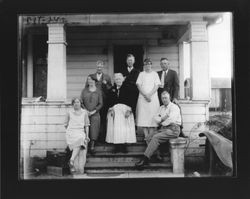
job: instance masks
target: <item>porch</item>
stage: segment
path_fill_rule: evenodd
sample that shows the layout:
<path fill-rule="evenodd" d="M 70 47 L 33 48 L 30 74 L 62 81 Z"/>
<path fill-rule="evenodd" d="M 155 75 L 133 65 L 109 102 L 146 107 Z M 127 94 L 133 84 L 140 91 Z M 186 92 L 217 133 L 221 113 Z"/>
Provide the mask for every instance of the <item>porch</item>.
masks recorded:
<path fill-rule="evenodd" d="M 171 69 L 175 70 L 179 76 L 180 82 L 180 104 L 182 111 L 184 126 L 184 134 L 188 136 L 189 142 L 185 150 L 185 161 L 202 161 L 204 154 L 204 146 L 205 140 L 197 135 L 203 130 L 195 127 L 197 123 L 207 121 L 209 116 L 210 84 L 208 60 L 208 44 L 207 29 L 208 25 L 215 22 L 220 17 L 218 13 L 174 14 L 160 14 L 100 14 L 90 15 L 22 16 L 22 61 L 22 97 L 21 124 L 21 157 L 26 168 L 30 157 L 45 157 L 48 150 L 64 151 L 66 147 L 65 136 L 65 130 L 63 124 L 66 112 L 71 108 L 70 99 L 75 96 L 79 96 L 81 91 L 85 84 L 87 75 L 95 72 L 95 62 L 100 59 L 105 62 L 104 72 L 111 76 L 125 66 L 125 54 L 132 53 L 136 55 L 135 67 L 142 71 L 142 60 L 147 57 L 152 58 L 154 71 L 160 70 L 159 59 L 166 56 L 171 62 Z M 184 83 L 186 79 L 191 79 L 190 94 L 185 93 Z M 44 97 L 46 102 L 37 102 L 33 99 L 40 96 Z M 109 151 L 110 146 L 99 145 L 105 151 Z M 133 156 L 139 144 L 131 150 Z M 146 145 L 140 148 L 139 157 Z"/>

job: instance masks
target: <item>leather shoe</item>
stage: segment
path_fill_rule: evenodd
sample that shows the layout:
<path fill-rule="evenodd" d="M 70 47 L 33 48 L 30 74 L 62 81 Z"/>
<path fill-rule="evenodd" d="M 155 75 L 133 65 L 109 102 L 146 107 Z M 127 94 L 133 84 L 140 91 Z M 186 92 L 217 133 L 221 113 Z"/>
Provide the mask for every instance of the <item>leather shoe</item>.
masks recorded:
<path fill-rule="evenodd" d="M 142 170 L 144 166 L 148 165 L 149 161 L 150 160 L 146 157 L 143 158 L 143 159 L 136 163 L 135 162 L 135 167 L 140 170 Z"/>

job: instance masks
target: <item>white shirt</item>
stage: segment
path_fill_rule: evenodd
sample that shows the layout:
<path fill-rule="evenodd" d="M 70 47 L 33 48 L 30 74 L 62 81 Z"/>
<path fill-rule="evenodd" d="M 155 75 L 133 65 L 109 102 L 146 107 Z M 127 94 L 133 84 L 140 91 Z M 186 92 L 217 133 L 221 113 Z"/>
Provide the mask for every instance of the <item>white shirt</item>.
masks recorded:
<path fill-rule="evenodd" d="M 131 67 L 127 67 L 129 74 L 134 67 L 129 68 Z"/>
<path fill-rule="evenodd" d="M 159 109 L 158 113 L 157 114 L 154 118 L 157 123 L 160 123 L 163 117 L 167 115 L 169 116 L 160 124 L 163 126 L 167 126 L 172 123 L 179 125 L 181 125 L 181 115 L 179 107 L 175 104 L 171 102 L 169 102 L 168 106 L 162 105 Z"/>
<path fill-rule="evenodd" d="M 98 74 L 100 73 L 97 73 L 97 79 L 99 82 L 102 76 L 102 73 Z"/>
<path fill-rule="evenodd" d="M 163 88 L 165 83 L 165 77 L 167 74 L 168 73 L 168 69 L 166 71 L 162 71 L 162 76 L 161 76 L 161 88 Z M 166 75 L 165 74 L 166 74 Z"/>

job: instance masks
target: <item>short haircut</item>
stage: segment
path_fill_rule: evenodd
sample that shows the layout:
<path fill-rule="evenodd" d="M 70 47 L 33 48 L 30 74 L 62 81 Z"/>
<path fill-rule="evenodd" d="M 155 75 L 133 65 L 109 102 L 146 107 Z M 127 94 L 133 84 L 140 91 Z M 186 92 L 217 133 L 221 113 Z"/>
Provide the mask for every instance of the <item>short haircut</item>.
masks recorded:
<path fill-rule="evenodd" d="M 133 56 L 133 54 L 127 54 L 127 59 L 131 57 L 133 57 L 135 61 L 135 59 L 134 54 Z"/>
<path fill-rule="evenodd" d="M 97 65 L 100 64 L 104 65 L 104 61 L 100 60 L 99 59 L 96 63 Z"/>
<path fill-rule="evenodd" d="M 75 97 L 73 98 L 72 98 L 71 103 L 73 106 L 75 102 L 77 99 L 81 102 L 79 103 L 82 104 L 82 100 L 80 98 L 76 97 Z"/>
<path fill-rule="evenodd" d="M 161 61 L 165 60 L 169 61 L 166 57 L 164 57 L 159 60 Z"/>
<path fill-rule="evenodd" d="M 170 94 L 165 90 L 161 93 L 161 96 L 165 95 L 169 95 L 168 96 L 170 99 Z"/>

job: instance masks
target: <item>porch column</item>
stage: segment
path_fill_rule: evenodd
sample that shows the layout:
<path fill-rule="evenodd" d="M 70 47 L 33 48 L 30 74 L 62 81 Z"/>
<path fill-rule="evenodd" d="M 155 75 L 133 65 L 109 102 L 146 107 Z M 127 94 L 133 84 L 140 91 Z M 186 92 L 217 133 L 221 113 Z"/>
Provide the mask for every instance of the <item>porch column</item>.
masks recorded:
<path fill-rule="evenodd" d="M 209 57 L 208 51 L 208 47 L 207 26 L 206 28 L 207 22 L 203 21 L 198 21 L 196 22 L 190 22 L 189 25 L 189 32 L 190 50 L 191 72 L 190 70 L 191 76 L 191 87 L 192 99 L 195 100 L 209 100 L 210 98 L 210 83 L 209 68 L 208 55 Z"/>
<path fill-rule="evenodd" d="M 27 97 L 29 98 L 33 97 L 33 35 L 30 33 L 28 36 L 28 44 L 27 49 L 28 47 L 27 58 Z"/>
<path fill-rule="evenodd" d="M 64 24 L 47 24 L 48 28 L 48 65 L 47 86 L 47 101 L 65 101 L 67 96 L 66 95 L 67 88 L 66 71 L 66 33 L 64 28 Z"/>

